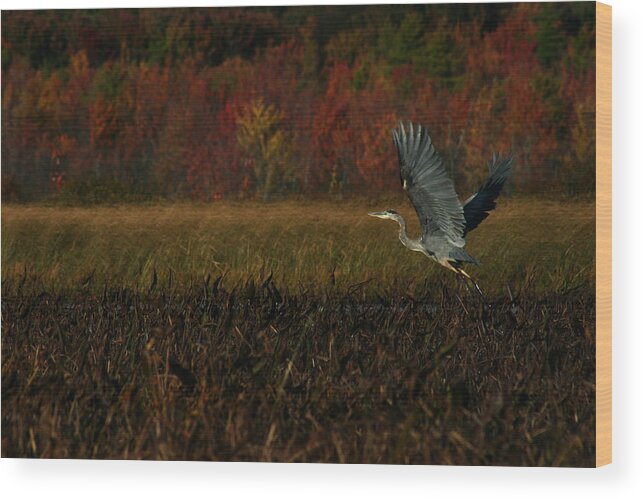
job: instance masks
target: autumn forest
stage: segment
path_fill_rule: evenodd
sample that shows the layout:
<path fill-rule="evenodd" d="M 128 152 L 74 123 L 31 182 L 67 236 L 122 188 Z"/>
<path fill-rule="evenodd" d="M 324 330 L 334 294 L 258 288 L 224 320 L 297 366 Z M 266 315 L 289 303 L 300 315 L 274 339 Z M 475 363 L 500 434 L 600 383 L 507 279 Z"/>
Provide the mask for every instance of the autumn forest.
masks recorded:
<path fill-rule="evenodd" d="M 268 200 L 290 196 L 346 197 L 398 191 L 397 165 L 390 131 L 400 119 L 425 124 L 457 185 L 466 191 L 475 188 L 494 152 L 515 155 L 515 173 L 508 187 L 508 193 L 552 193 L 591 197 L 595 186 L 595 3 L 578 3 L 162 9 L 35 11 L 3 11 L 2 17 L 2 199 L 24 201 L 59 198 L 86 201 L 144 199 L 249 199 Z"/>

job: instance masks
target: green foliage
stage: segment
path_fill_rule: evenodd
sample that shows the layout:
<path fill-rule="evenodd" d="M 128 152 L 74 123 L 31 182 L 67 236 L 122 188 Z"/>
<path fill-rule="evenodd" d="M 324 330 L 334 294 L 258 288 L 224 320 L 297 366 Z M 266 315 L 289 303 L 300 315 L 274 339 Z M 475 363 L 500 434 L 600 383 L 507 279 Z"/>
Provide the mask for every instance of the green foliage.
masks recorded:
<path fill-rule="evenodd" d="M 120 65 L 111 63 L 103 66 L 95 73 L 94 82 L 94 90 L 96 95 L 107 101 L 116 101 L 120 96 L 123 88 L 125 75 Z"/>
<path fill-rule="evenodd" d="M 567 152 L 562 165 L 561 180 L 566 192 L 570 194 L 578 194 L 578 185 L 589 186 L 595 190 L 596 177 L 594 173 L 594 169 L 596 154 L 596 116 L 593 102 L 580 102 L 575 107 L 575 114 L 576 122 L 572 129 L 572 146 Z"/>
<path fill-rule="evenodd" d="M 554 4 L 544 4 L 539 14 L 536 19 L 537 31 L 536 38 L 537 42 L 537 54 L 540 60 L 543 65 L 550 65 L 556 62 L 566 47 L 567 42 L 567 38 L 563 30 Z"/>
<path fill-rule="evenodd" d="M 351 83 L 351 88 L 356 91 L 360 91 L 365 89 L 370 79 L 370 75 L 372 67 L 370 63 L 366 60 L 361 62 L 356 68 L 353 73 Z"/>
<path fill-rule="evenodd" d="M 3 202 L 16 202 L 22 200 L 22 195 L 21 190 L 19 184 L 16 180 L 15 176 L 10 174 L 8 175 L 3 174 L 1 181 L 1 194 Z"/>
<path fill-rule="evenodd" d="M 563 63 L 572 68 L 577 75 L 582 75 L 595 70 L 595 63 L 596 56 L 595 52 L 596 42 L 596 34 L 594 29 L 583 25 L 576 35 L 570 39 L 570 45 L 569 49 L 565 55 Z"/>
<path fill-rule="evenodd" d="M 0 49 L 1 51 L 2 71 L 6 71 L 9 67 L 11 65 L 12 57 L 12 52 L 10 48 L 7 44 L 3 43 L 1 48 Z"/>
<path fill-rule="evenodd" d="M 561 56 L 565 55 L 567 47 L 571 43 L 574 49 L 574 61 L 567 61 L 571 64 L 577 65 L 579 70 L 586 69 L 594 66 L 593 50 L 589 48 L 594 38 L 592 29 L 595 23 L 595 4 L 588 2 L 566 2 L 562 3 L 550 2 L 541 4 L 536 19 L 537 30 L 536 35 L 538 56 L 542 64 L 548 66 L 560 62 Z"/>
<path fill-rule="evenodd" d="M 435 31 L 429 33 L 425 36 L 426 40 L 426 51 L 422 61 L 416 61 L 416 65 L 418 65 L 425 68 L 429 76 L 435 77 L 455 83 L 466 78 L 463 75 L 466 56 L 464 48 L 457 43 L 449 29 L 449 24 L 441 23 Z"/>
<path fill-rule="evenodd" d="M 128 183 L 112 177 L 99 177 L 92 175 L 67 181 L 57 194 L 54 197 L 50 198 L 50 202 L 60 205 L 73 205 L 114 204 L 126 202 L 133 202 L 150 201 L 158 198 L 155 192 L 151 189 L 149 185 L 143 190 L 137 188 Z"/>
<path fill-rule="evenodd" d="M 386 25 L 379 39 L 379 51 L 391 65 L 401 65 L 411 63 L 422 60 L 423 48 L 422 38 L 423 34 L 422 18 L 415 12 L 410 12 L 404 18 L 398 27 L 392 24 Z"/>

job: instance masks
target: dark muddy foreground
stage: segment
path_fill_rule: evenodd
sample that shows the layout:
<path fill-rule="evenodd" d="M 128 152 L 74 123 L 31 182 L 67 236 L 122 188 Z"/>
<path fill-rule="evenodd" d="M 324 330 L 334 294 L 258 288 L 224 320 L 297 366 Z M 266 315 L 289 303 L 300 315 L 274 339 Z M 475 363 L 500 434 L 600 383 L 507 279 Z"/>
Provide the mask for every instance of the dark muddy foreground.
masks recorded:
<path fill-rule="evenodd" d="M 348 293 L 282 295 L 270 282 L 228 292 L 211 283 L 188 291 L 156 290 L 142 294 L 123 289 L 56 295 L 23 291 L 19 283 L 4 282 L 2 307 L 2 457 L 18 457 L 311 462 L 593 466 L 595 448 L 595 310 L 592 290 L 571 292 L 565 296 L 520 297 L 513 306 L 508 298 L 494 303 L 492 312 L 483 315 L 475 296 L 456 295 L 445 289 L 426 296 L 365 299 L 358 290 Z"/>

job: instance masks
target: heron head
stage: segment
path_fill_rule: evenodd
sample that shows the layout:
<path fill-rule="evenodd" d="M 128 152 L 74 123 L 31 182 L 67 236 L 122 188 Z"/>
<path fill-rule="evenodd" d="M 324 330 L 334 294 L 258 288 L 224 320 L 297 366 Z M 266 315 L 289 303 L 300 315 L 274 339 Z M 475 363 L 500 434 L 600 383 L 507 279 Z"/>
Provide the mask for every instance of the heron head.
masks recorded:
<path fill-rule="evenodd" d="M 379 218 L 386 219 L 396 219 L 399 215 L 397 212 L 391 209 L 387 209 L 386 211 L 380 212 L 369 212 L 368 215 Z"/>

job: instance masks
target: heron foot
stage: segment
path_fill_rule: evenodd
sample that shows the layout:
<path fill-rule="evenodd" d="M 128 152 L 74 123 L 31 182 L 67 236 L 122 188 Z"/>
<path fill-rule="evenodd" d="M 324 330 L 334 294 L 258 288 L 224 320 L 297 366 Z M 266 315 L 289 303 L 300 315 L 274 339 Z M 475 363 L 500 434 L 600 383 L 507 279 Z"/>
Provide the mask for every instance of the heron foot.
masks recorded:
<path fill-rule="evenodd" d="M 492 309 L 491 304 L 487 300 L 479 285 L 477 283 L 472 277 L 461 268 L 453 267 L 459 277 L 462 278 L 468 290 L 471 291 L 471 288 L 468 283 L 472 283 L 475 289 L 479 295 L 483 306 L 483 309 L 489 311 Z"/>

